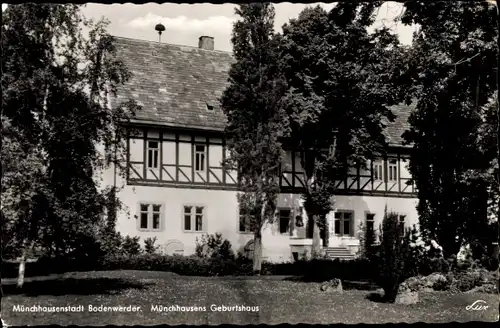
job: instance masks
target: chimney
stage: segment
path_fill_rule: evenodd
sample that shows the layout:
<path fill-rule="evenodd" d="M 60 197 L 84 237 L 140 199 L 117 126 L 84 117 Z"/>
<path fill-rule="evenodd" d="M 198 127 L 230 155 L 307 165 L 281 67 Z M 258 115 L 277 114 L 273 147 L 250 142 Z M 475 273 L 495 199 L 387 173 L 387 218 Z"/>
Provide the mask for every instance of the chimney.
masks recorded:
<path fill-rule="evenodd" d="M 210 50 L 214 50 L 214 38 L 209 36 L 203 36 L 199 37 L 199 48 L 201 49 Z"/>

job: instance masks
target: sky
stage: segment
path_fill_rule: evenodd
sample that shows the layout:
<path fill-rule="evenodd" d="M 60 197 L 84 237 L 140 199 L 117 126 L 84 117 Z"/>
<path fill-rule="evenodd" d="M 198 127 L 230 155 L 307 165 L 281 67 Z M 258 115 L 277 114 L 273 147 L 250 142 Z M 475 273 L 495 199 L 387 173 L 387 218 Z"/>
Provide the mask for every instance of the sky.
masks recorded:
<path fill-rule="evenodd" d="M 156 24 L 161 23 L 166 27 L 166 31 L 162 33 L 162 42 L 181 45 L 197 46 L 199 37 L 203 35 L 214 37 L 216 50 L 231 51 L 231 45 L 230 40 L 233 22 L 238 19 L 234 12 L 235 5 L 230 3 L 218 5 L 214 4 L 177 4 L 165 3 L 161 4 L 151 3 L 138 5 L 132 4 L 113 4 L 109 5 L 94 3 L 88 3 L 83 9 L 84 15 L 88 18 L 98 19 L 105 17 L 111 22 L 108 30 L 112 35 L 145 40 L 158 41 L 158 35 L 154 28 Z M 387 2 L 378 12 L 377 19 L 374 28 L 384 26 L 393 28 L 398 34 L 402 43 L 407 44 L 411 43 L 413 28 L 395 22 L 392 20 L 403 12 L 401 4 L 394 2 Z M 279 3 L 274 5 L 276 14 L 275 19 L 275 30 L 280 32 L 282 26 L 292 18 L 296 18 L 301 11 L 307 6 L 322 5 L 327 11 L 333 7 L 334 3 L 301 4 L 293 3 Z M 2 12 L 6 5 L 2 4 Z"/>

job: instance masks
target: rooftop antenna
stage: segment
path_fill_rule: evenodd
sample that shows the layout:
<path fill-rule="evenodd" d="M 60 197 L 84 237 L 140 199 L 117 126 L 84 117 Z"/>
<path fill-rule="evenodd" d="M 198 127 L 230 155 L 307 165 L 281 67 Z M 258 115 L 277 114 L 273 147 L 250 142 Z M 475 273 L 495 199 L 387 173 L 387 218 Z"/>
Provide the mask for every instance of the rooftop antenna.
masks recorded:
<path fill-rule="evenodd" d="M 161 36 L 162 32 L 166 30 L 165 26 L 160 23 L 155 26 L 155 30 L 158 32 L 159 36 L 159 43 L 161 43 Z"/>

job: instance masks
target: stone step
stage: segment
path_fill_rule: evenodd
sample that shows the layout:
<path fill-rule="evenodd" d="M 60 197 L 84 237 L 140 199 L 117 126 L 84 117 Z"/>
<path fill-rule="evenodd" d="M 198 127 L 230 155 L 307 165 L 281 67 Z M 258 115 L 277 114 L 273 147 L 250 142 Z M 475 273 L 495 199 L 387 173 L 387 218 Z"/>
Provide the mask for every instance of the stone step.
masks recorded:
<path fill-rule="evenodd" d="M 350 251 L 346 248 L 342 248 L 338 247 L 340 248 L 326 248 L 325 251 L 331 253 L 350 253 Z"/>
<path fill-rule="evenodd" d="M 330 259 L 337 259 L 350 260 L 355 258 L 355 257 L 347 248 L 343 247 L 329 247 L 325 249 L 325 251 L 326 257 Z"/>

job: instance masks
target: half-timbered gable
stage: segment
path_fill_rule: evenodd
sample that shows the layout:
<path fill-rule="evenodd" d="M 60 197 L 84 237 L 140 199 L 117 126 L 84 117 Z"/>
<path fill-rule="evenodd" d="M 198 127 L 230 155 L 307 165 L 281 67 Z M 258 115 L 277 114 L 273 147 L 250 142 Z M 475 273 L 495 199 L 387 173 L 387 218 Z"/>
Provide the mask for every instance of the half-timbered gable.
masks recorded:
<path fill-rule="evenodd" d="M 128 171 L 127 182 L 132 185 L 137 184 L 145 185 L 149 184 L 158 186 L 183 187 L 216 188 L 236 189 L 237 175 L 235 170 L 224 169 L 222 164 L 227 155 L 227 150 L 225 146 L 223 136 L 219 134 L 185 131 L 177 131 L 170 129 L 155 129 L 143 128 L 131 128 L 128 140 Z"/>

